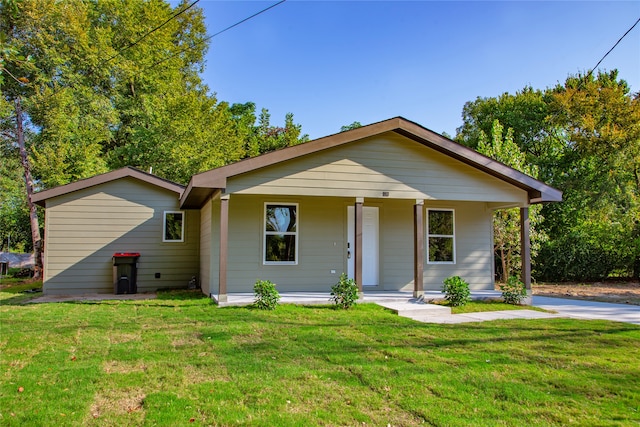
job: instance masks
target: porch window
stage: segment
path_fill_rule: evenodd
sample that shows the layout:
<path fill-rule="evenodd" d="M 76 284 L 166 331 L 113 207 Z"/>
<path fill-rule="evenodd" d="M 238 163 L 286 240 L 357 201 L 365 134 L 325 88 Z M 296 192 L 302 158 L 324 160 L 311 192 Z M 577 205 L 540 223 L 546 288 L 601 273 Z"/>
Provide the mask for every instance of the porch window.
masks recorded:
<path fill-rule="evenodd" d="M 450 209 L 428 209 L 427 222 L 427 255 L 428 263 L 435 264 L 439 263 L 446 264 L 451 264 L 455 263 L 455 242 L 454 211 Z"/>
<path fill-rule="evenodd" d="M 298 204 L 274 203 L 265 203 L 265 210 L 264 235 L 264 253 L 263 264 L 288 264 L 293 265 L 297 264 L 298 232 Z"/>
<path fill-rule="evenodd" d="M 180 211 L 165 211 L 163 217 L 163 242 L 184 242 L 184 213 Z"/>

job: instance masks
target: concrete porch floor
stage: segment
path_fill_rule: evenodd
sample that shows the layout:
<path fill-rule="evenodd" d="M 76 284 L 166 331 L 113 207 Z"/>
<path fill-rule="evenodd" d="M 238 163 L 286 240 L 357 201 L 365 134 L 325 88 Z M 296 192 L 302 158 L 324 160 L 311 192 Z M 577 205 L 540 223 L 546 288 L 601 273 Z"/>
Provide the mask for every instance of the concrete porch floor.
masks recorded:
<path fill-rule="evenodd" d="M 367 291 L 365 288 L 363 298 L 357 302 L 364 303 L 389 303 L 393 302 L 400 303 L 420 305 L 425 305 L 425 303 L 434 300 L 444 300 L 444 294 L 439 291 L 424 291 L 424 296 L 420 299 L 414 299 L 412 291 Z M 331 296 L 329 292 L 281 292 L 280 304 L 287 304 L 312 305 L 317 304 L 331 304 L 330 300 Z M 218 302 L 220 307 L 233 306 L 244 306 L 252 304 L 255 299 L 254 293 L 249 292 L 245 293 L 228 293 L 226 302 Z M 501 291 L 479 290 L 470 292 L 472 300 L 484 300 L 501 299 Z M 217 301 L 217 296 L 212 294 L 212 298 Z"/>

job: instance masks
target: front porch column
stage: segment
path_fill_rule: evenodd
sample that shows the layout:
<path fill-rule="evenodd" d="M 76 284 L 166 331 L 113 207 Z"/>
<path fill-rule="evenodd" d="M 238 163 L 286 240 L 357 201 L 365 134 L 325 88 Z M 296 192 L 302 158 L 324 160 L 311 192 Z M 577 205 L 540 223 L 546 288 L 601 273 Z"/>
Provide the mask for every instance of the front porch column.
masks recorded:
<path fill-rule="evenodd" d="M 524 284 L 529 298 L 532 296 L 531 287 L 531 259 L 530 236 L 530 226 L 529 211 L 528 207 L 522 207 L 520 210 L 520 229 L 521 251 L 521 271 L 522 269 L 521 280 Z"/>
<path fill-rule="evenodd" d="M 414 287 L 413 298 L 420 298 L 424 293 L 423 283 L 424 263 L 424 219 L 423 215 L 424 209 L 424 200 L 416 200 L 416 204 L 414 206 Z"/>
<path fill-rule="evenodd" d="M 356 283 L 358 287 L 358 291 L 361 296 L 363 295 L 362 272 L 362 265 L 363 221 L 363 208 L 364 198 L 356 198 L 355 207 L 355 231 L 354 254 L 355 258 L 354 263 L 354 275 Z"/>
<path fill-rule="evenodd" d="M 227 195 L 220 198 L 220 224 L 219 237 L 220 235 L 219 244 L 219 289 L 218 302 L 227 302 L 227 271 L 228 249 L 228 230 L 229 208 L 229 196 Z"/>

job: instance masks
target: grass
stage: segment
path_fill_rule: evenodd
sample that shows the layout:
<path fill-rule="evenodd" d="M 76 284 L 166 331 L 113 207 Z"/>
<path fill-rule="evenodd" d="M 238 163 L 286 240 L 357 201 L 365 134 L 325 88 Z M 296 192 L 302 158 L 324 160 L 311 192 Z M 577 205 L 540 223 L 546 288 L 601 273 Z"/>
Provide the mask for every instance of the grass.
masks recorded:
<path fill-rule="evenodd" d="M 162 293 L 157 300 L 4 305 L 0 309 L 0 425 L 131 426 L 216 425 L 287 426 L 330 425 L 432 425 L 441 426 L 584 425 L 619 426 L 640 424 L 640 327 L 622 323 L 563 319 L 498 321 L 455 325 L 424 324 L 403 318 L 373 304 L 361 304 L 350 310 L 336 310 L 329 306 L 306 307 L 283 305 L 272 311 L 217 307 L 195 292 Z"/>
<path fill-rule="evenodd" d="M 544 312 L 548 312 L 549 311 L 533 306 L 517 305 L 509 304 L 499 301 L 487 300 L 489 301 L 471 301 L 462 306 L 451 307 L 452 314 L 460 314 L 476 312 L 498 311 L 511 310 L 518 310 L 525 309 Z M 448 306 L 445 302 L 443 305 Z"/>

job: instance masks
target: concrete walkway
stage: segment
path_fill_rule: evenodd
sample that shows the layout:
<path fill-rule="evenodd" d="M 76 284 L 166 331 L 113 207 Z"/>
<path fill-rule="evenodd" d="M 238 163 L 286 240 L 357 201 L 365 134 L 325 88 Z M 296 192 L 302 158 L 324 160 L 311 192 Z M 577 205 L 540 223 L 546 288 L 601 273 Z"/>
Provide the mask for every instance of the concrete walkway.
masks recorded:
<path fill-rule="evenodd" d="M 459 323 L 478 322 L 494 320 L 525 319 L 542 319 L 566 317 L 560 314 L 549 313 L 526 309 L 518 310 L 506 310 L 486 312 L 479 312 L 460 314 L 452 314 L 450 307 L 443 306 L 432 304 L 427 304 L 414 300 L 399 302 L 377 302 L 377 304 L 390 310 L 401 316 L 425 323 L 455 324 Z"/>
<path fill-rule="evenodd" d="M 533 296 L 533 306 L 554 312 L 548 313 L 525 309 L 521 310 L 511 310 L 488 312 L 480 312 L 461 314 L 451 314 L 450 308 L 431 304 L 425 304 L 415 300 L 393 301 L 379 301 L 378 304 L 393 311 L 399 315 L 427 323 L 459 323 L 476 322 L 503 319 L 537 319 L 560 318 L 572 318 L 586 320 L 606 320 L 623 322 L 640 325 L 640 306 L 634 305 L 607 303 L 583 300 Z"/>
<path fill-rule="evenodd" d="M 630 323 L 640 325 L 640 306 L 636 305 L 608 303 L 584 300 L 570 299 L 550 297 L 533 296 L 533 305 L 548 310 L 552 310 L 565 317 L 580 319 L 601 320 L 606 320 Z"/>

